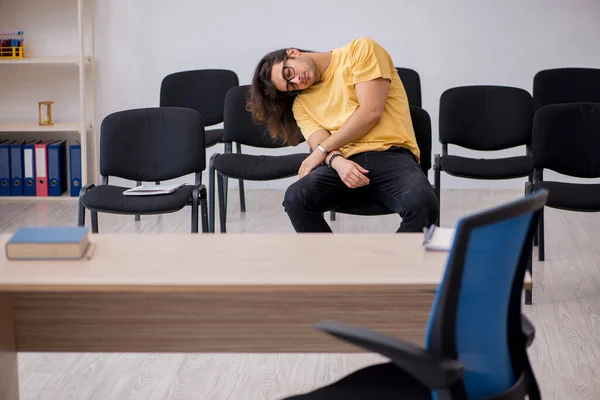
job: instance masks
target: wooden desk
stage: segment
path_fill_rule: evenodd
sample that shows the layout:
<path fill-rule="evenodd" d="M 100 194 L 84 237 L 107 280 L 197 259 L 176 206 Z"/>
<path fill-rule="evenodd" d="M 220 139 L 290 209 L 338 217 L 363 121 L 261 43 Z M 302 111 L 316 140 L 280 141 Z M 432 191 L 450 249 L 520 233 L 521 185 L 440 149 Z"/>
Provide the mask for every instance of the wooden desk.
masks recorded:
<path fill-rule="evenodd" d="M 7 261 L 5 253 L 6 235 L 0 237 L 0 400 L 18 399 L 17 351 L 76 352 L 355 352 L 360 350 L 314 330 L 312 324 L 325 319 L 357 324 L 422 344 L 433 296 L 441 278 L 447 255 L 442 252 L 426 252 L 422 246 L 423 234 L 351 234 L 308 235 L 228 234 L 224 235 L 156 234 L 101 234 L 92 236 L 97 245 L 92 259 L 77 261 Z"/>

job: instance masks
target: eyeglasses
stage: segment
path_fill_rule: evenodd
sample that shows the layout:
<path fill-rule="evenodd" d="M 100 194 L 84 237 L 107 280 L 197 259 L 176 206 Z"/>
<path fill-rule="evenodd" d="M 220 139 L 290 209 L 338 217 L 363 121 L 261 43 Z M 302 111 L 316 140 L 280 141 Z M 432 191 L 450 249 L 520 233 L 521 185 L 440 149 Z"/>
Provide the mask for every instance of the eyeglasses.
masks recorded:
<path fill-rule="evenodd" d="M 286 67 L 286 62 L 288 58 L 287 54 L 285 54 L 282 64 L 282 76 L 286 82 L 286 88 L 289 95 L 292 96 L 296 95 L 299 91 L 299 86 L 291 81 L 295 76 L 295 70 L 291 67 Z"/>

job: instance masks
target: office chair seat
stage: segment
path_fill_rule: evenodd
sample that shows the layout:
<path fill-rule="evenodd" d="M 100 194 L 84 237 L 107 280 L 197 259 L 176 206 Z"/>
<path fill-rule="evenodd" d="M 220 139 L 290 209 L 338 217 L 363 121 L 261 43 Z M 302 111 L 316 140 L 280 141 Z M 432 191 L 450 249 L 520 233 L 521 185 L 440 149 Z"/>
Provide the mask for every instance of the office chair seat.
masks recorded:
<path fill-rule="evenodd" d="M 549 192 L 548 200 L 546 206 L 559 209 L 575 211 L 600 211 L 600 184 L 579 184 L 548 181 L 543 181 L 534 183 L 534 190 L 547 189 Z"/>
<path fill-rule="evenodd" d="M 408 374 L 390 362 L 367 367 L 357 371 L 329 385 L 306 394 L 286 398 L 286 400 L 362 400 L 368 399 L 389 400 L 405 399 L 410 400 L 432 399 L 431 392 Z"/>
<path fill-rule="evenodd" d="M 210 147 L 220 142 L 222 142 L 224 131 L 223 129 L 211 129 L 205 131 L 205 145 L 206 147 Z"/>
<path fill-rule="evenodd" d="M 521 156 L 492 159 L 477 159 L 451 155 L 444 155 L 441 159 L 442 170 L 451 175 L 455 175 L 463 177 L 477 179 L 481 178 L 494 179 L 508 179 L 522 177 L 526 176 L 532 173 L 533 169 L 531 156 Z"/>
<path fill-rule="evenodd" d="M 258 181 L 279 179 L 286 177 L 293 176 L 297 174 L 301 164 L 308 154 L 294 154 L 277 156 L 255 155 L 245 154 L 225 153 L 218 156 L 214 162 L 214 168 L 222 174 L 228 177 L 233 178 Z"/>
<path fill-rule="evenodd" d="M 143 214 L 158 214 L 178 211 L 183 208 L 187 204 L 191 197 L 194 186 L 190 185 L 183 186 L 174 192 L 168 195 L 142 196 L 127 196 L 122 193 L 130 188 L 110 185 L 99 185 L 85 193 L 82 199 L 84 206 L 91 210 L 112 213 Z"/>

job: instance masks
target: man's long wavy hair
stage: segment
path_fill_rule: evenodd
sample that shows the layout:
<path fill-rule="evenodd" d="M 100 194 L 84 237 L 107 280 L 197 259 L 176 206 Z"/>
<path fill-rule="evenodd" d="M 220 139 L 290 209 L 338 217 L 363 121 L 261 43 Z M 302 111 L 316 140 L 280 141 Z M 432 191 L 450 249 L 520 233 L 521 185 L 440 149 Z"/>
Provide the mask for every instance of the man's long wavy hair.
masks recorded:
<path fill-rule="evenodd" d="M 278 91 L 273 84 L 271 80 L 271 73 L 273 65 L 283 61 L 286 55 L 287 49 L 280 49 L 267 54 L 261 60 L 258 64 L 255 70 L 247 102 L 247 108 L 251 115 L 254 122 L 258 124 L 265 124 L 271 137 L 276 140 L 280 140 L 289 145 L 295 146 L 301 142 L 301 133 L 293 114 L 292 108 L 296 95 L 290 95 L 289 93 Z M 312 52 L 305 50 L 298 50 L 301 52 Z"/>

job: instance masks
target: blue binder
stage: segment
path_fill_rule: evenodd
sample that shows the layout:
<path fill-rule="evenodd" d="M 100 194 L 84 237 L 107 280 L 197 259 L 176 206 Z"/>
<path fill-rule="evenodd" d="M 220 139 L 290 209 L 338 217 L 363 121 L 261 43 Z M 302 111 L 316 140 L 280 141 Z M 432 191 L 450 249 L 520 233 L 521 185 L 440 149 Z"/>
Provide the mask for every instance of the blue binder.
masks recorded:
<path fill-rule="evenodd" d="M 23 188 L 23 196 L 36 196 L 36 186 L 35 163 L 35 148 L 34 146 L 37 141 L 33 140 L 27 142 L 23 147 L 23 179 L 24 183 Z"/>
<path fill-rule="evenodd" d="M 76 144 L 71 144 L 69 147 L 69 152 L 70 180 L 70 193 L 72 197 L 78 196 L 81 188 L 81 177 L 82 173 L 81 168 L 81 146 L 79 141 L 76 141 Z"/>
<path fill-rule="evenodd" d="M 25 142 L 20 140 L 15 140 L 10 146 L 11 174 L 11 196 L 23 196 L 23 146 Z"/>
<path fill-rule="evenodd" d="M 11 178 L 10 165 L 11 167 L 10 158 L 10 147 L 8 139 L 0 139 L 0 196 L 11 196 Z"/>
<path fill-rule="evenodd" d="M 47 160 L 48 168 L 47 172 L 48 186 L 48 196 L 61 196 L 67 189 L 67 167 L 66 140 L 59 140 L 47 145 Z"/>

